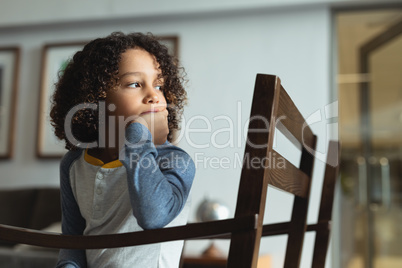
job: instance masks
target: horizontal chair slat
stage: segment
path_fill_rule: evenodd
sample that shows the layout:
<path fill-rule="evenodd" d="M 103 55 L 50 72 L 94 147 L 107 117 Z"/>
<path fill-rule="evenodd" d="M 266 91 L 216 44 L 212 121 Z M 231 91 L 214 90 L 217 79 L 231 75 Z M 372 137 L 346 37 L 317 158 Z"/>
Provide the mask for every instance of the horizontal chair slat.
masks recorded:
<path fill-rule="evenodd" d="M 273 152 L 271 156 L 273 163 L 284 163 L 284 165 L 279 165 L 279 164 L 269 170 L 271 171 L 267 173 L 270 175 L 269 184 L 275 187 L 301 197 L 306 197 L 308 193 L 309 177 L 303 172 L 296 167 L 280 154 L 276 151 L 272 150 Z M 290 177 L 295 178 L 295 179 L 290 181 L 285 179 Z"/>
<path fill-rule="evenodd" d="M 290 229 L 290 222 L 282 222 L 284 223 L 268 224 L 263 226 L 262 235 L 262 236 L 266 236 L 281 235 L 288 234 Z M 306 231 L 312 231 L 329 230 L 330 226 L 327 222 L 319 222 L 319 223 L 307 225 Z"/>
<path fill-rule="evenodd" d="M 290 222 L 283 222 L 281 223 L 269 224 L 263 225 L 262 236 L 268 236 L 281 235 L 288 234 L 290 229 Z M 321 222 L 313 224 L 307 225 L 306 231 L 316 231 L 329 230 L 330 228 L 330 223 L 326 222 Z M 228 234 L 224 234 L 226 235 L 218 235 L 209 237 L 201 238 L 202 239 L 212 239 L 210 238 L 219 239 L 230 239 L 232 235 Z"/>
<path fill-rule="evenodd" d="M 313 137 L 314 135 L 310 127 L 305 123 L 305 119 L 297 108 L 292 100 L 281 85 L 278 109 L 276 120 L 277 122 L 277 128 L 291 141 L 299 148 L 301 143 L 304 147 L 308 146 L 309 148 L 313 148 Z M 297 141 L 296 143 L 295 138 Z"/>
<path fill-rule="evenodd" d="M 239 218 L 199 223 L 194 223 L 181 226 L 135 232 L 104 235 L 76 235 L 65 235 L 39 231 L 4 225 L 0 225 L 0 240 L 51 248 L 80 249 L 97 249 L 133 246 L 171 241 L 206 237 L 224 233 L 238 232 L 255 228 L 256 216 L 247 216 Z"/>

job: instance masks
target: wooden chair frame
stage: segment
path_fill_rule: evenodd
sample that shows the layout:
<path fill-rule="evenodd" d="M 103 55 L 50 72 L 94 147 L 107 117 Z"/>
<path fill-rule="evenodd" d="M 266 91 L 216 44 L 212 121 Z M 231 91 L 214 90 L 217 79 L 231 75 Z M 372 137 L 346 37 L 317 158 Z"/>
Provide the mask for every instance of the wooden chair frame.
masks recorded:
<path fill-rule="evenodd" d="M 281 85 L 280 79 L 276 76 L 258 74 L 256 80 L 250 118 L 255 116 L 269 120 L 269 131 L 266 130 L 266 122 L 262 120 L 250 120 L 245 155 L 252 159 L 257 158 L 261 160 L 268 157 L 286 159 L 273 149 L 274 134 L 277 127 L 287 138 L 300 148 L 302 152 L 299 169 L 285 159 L 285 169 L 268 168 L 263 166 L 250 168 L 244 161 L 241 174 L 235 216 L 231 219 L 200 223 L 195 223 L 182 226 L 128 233 L 91 236 L 73 236 L 48 233 L 4 225 L 0 225 L 0 239 L 20 243 L 55 248 L 82 249 L 110 248 L 131 246 L 161 242 L 206 237 L 212 237 L 224 234 L 230 235 L 231 239 L 228 261 L 228 267 L 255 268 L 257 263 L 260 241 L 263 231 L 263 220 L 268 184 L 295 195 L 292 217 L 288 231 L 289 241 L 298 247 L 288 247 L 289 256 L 299 256 L 285 259 L 285 267 L 296 267 L 300 264 L 301 248 L 306 227 L 306 220 L 311 184 L 311 179 L 315 156 L 307 150 L 316 150 L 316 138 L 295 105 Z M 278 123 L 277 118 L 286 118 Z"/>
<path fill-rule="evenodd" d="M 257 75 L 250 119 L 255 115 L 261 115 L 270 121 L 269 132 L 263 133 L 257 131 L 253 133 L 250 129 L 264 129 L 264 121 L 250 121 L 249 130 L 245 152 L 250 154 L 250 158 L 257 157 L 261 159 L 268 156 L 277 161 L 285 159 L 285 169 L 275 168 L 248 169 L 243 166 L 236 209 L 235 218 L 251 214 L 251 213 L 259 215 L 256 230 L 250 230 L 246 232 L 238 232 L 232 233 L 228 262 L 228 267 L 256 267 L 258 259 L 259 246 L 262 233 L 263 221 L 268 184 L 289 193 L 295 196 L 288 234 L 288 245 L 295 245 L 287 248 L 287 258 L 285 262 L 285 267 L 298 267 L 300 259 L 306 223 L 309 197 L 310 193 L 312 172 L 314 163 L 314 156 L 307 149 L 316 150 L 316 137 L 306 123 L 304 118 L 282 86 L 279 78 L 275 76 Z M 273 144 L 275 129 L 280 130 L 296 147 L 301 148 L 300 168 L 296 167 L 280 154 L 273 149 Z M 257 149 L 249 145 L 249 140 L 258 145 L 267 144 L 267 148 Z M 235 257 L 240 254 L 241 259 Z M 248 249 L 253 246 L 253 251 Z"/>
<path fill-rule="evenodd" d="M 336 181 L 338 177 L 339 169 L 339 164 L 340 146 L 338 141 L 330 141 L 328 148 L 326 165 L 321 195 L 318 219 L 317 223 L 306 225 L 305 231 L 309 232 L 312 231 L 316 232 L 313 252 L 312 263 L 312 268 L 324 268 L 328 249 L 332 219 L 332 212 L 334 197 Z M 284 223 L 268 224 L 263 226 L 262 237 L 288 234 L 291 227 L 291 222 L 282 222 Z M 288 240 L 287 248 L 291 247 Z M 289 258 L 287 253 L 285 258 Z"/>
<path fill-rule="evenodd" d="M 338 141 L 330 141 L 329 144 L 324 179 L 322 188 L 318 219 L 317 223 L 311 224 L 305 226 L 305 232 L 309 232 L 313 231 L 316 232 L 313 254 L 312 265 L 313 268 L 324 268 L 329 242 L 332 218 L 332 209 L 333 205 L 336 181 L 338 177 L 339 167 L 339 162 L 340 146 Z M 291 229 L 291 221 L 287 222 L 284 222 L 272 224 L 263 224 L 262 237 L 281 235 L 288 235 Z M 230 239 L 230 236 L 226 235 L 221 235 L 213 238 L 217 239 Z M 297 254 L 301 254 L 302 249 L 302 245 L 298 244 L 298 248 L 300 249 Z M 289 241 L 286 248 L 290 247 Z M 285 258 L 290 258 L 287 253 Z"/>

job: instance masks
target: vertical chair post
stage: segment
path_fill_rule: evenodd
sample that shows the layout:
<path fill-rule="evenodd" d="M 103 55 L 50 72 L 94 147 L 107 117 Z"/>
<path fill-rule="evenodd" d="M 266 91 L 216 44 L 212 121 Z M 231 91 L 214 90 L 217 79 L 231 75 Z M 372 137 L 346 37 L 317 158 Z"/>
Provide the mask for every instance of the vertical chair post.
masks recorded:
<path fill-rule="evenodd" d="M 261 161 L 267 157 L 272 148 L 275 125 L 271 123 L 275 121 L 274 114 L 278 107 L 278 91 L 280 87 L 280 78 L 273 76 L 257 75 L 255 86 L 248 133 L 244 159 L 239 188 L 235 217 L 254 215 L 258 215 L 257 225 L 255 230 L 251 230 L 243 232 L 237 232 L 232 234 L 228 261 L 228 267 L 255 268 L 257 264 L 259 248 L 261 236 L 268 182 L 268 169 L 263 167 L 263 164 L 255 168 L 251 166 L 245 160 L 259 159 Z"/>
<path fill-rule="evenodd" d="M 330 141 L 328 149 L 327 161 L 326 165 L 323 185 L 322 190 L 320 206 L 318 219 L 318 223 L 327 223 L 325 229 L 321 228 L 317 228 L 314 247 L 312 265 L 313 268 L 324 268 L 329 243 L 332 214 L 334 195 L 336 180 L 338 175 L 339 167 L 339 142 L 335 141 Z"/>
<path fill-rule="evenodd" d="M 290 225 L 290 231 L 288 235 L 288 239 L 284 267 L 289 268 L 295 267 L 295 268 L 300 266 L 301 257 L 304 239 L 304 235 L 306 231 L 307 227 L 307 214 L 309 203 L 309 199 L 311 188 L 311 180 L 313 168 L 314 160 L 314 155 L 310 154 L 305 148 L 303 148 L 300 163 L 300 168 L 310 179 L 309 181 L 307 198 L 296 196 L 294 198 L 292 214 Z M 313 143 L 315 149 L 316 141 L 316 136 Z"/>

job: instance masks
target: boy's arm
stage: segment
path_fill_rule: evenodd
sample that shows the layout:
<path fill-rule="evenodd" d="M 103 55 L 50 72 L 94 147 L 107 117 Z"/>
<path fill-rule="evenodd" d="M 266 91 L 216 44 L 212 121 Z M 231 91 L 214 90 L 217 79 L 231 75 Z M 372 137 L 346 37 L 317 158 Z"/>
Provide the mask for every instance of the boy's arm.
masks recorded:
<path fill-rule="evenodd" d="M 60 171 L 60 186 L 61 198 L 62 220 L 62 233 L 70 235 L 82 235 L 85 228 L 85 219 L 81 215 L 79 208 L 72 191 L 70 182 L 69 171 L 72 164 L 81 154 L 82 151 L 72 151 L 67 153 L 61 162 Z M 85 250 L 81 250 L 61 249 L 59 253 L 59 259 L 56 268 L 82 268 L 87 267 Z"/>
<path fill-rule="evenodd" d="M 152 137 L 147 127 L 139 123 L 132 123 L 126 129 L 126 138 L 128 142 L 121 151 L 120 155 L 120 159 L 127 171 L 128 186 L 133 213 L 136 218 L 139 225 L 145 229 L 149 229 L 162 228 L 173 220 L 181 211 L 185 204 L 191 188 L 195 172 L 195 167 L 193 162 L 189 155 L 181 149 L 166 142 L 166 143 L 157 149 L 152 142 Z"/>

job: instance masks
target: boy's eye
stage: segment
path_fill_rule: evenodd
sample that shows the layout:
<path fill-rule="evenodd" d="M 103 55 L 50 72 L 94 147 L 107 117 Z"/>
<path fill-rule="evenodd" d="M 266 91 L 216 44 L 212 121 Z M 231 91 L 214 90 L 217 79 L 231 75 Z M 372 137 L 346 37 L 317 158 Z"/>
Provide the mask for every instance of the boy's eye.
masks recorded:
<path fill-rule="evenodd" d="M 155 86 L 155 89 L 160 90 L 162 90 L 162 86 Z"/>
<path fill-rule="evenodd" d="M 136 82 L 132 83 L 131 83 L 127 86 L 129 87 L 136 88 L 140 87 L 140 83 Z"/>

